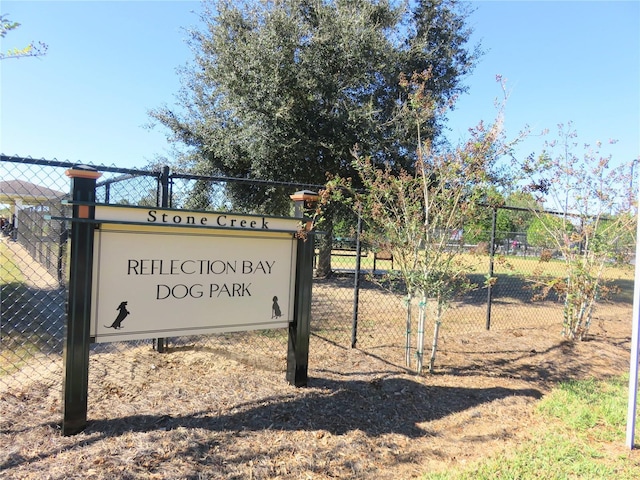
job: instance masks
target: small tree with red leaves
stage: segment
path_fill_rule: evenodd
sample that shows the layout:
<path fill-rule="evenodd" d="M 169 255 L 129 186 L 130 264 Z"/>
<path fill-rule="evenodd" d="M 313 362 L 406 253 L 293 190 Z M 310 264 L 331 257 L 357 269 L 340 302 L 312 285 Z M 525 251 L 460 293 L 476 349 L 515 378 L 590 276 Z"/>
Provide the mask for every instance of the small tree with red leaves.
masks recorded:
<path fill-rule="evenodd" d="M 563 277 L 549 278 L 539 275 L 534 280 L 543 293 L 556 291 L 564 301 L 562 335 L 571 340 L 583 340 L 587 337 L 596 305 L 605 298 L 610 289 L 603 275 L 606 266 L 616 264 L 628 266 L 635 241 L 637 206 L 633 186 L 633 169 L 638 159 L 630 163 L 614 164 L 610 155 L 601 154 L 602 143 L 583 145 L 581 154 L 575 153 L 579 147 L 573 123 L 558 125 L 558 139 L 546 142 L 543 153 L 537 157 L 530 157 L 524 164 L 523 172 L 532 178 L 528 186 L 529 191 L 537 195 L 542 206 L 555 211 L 556 221 L 544 221 L 548 215 L 540 210 L 533 210 L 553 247 L 560 253 L 565 266 Z"/>

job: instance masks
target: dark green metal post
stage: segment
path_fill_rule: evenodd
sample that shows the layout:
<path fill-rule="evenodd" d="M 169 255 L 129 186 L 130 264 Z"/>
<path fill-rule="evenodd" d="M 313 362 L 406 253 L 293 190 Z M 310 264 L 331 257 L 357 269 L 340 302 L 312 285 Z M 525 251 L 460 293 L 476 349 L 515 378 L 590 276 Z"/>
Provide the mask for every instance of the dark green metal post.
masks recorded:
<path fill-rule="evenodd" d="M 494 267 L 495 247 L 497 216 L 497 208 L 492 208 L 492 226 L 489 249 L 489 273 L 488 271 L 489 280 L 487 287 L 487 303 L 486 324 L 485 326 L 486 330 L 490 330 L 491 324 L 492 295 Z"/>
<path fill-rule="evenodd" d="M 66 436 L 80 433 L 87 425 L 87 408 L 91 307 L 94 230 L 94 224 L 73 221 L 71 228 L 71 245 L 69 291 L 67 303 L 67 332 L 63 355 L 63 411 L 62 434 Z M 73 202 L 95 202 L 96 179 L 102 175 L 91 167 L 77 166 L 65 172 L 71 179 L 72 198 Z M 73 220 L 95 219 L 95 206 L 73 204 Z"/>
<path fill-rule="evenodd" d="M 289 324 L 286 379 L 292 385 L 299 387 L 306 386 L 308 382 L 308 364 L 311 311 L 311 297 L 313 273 L 314 242 L 310 224 L 307 220 L 306 212 L 315 207 L 318 197 L 315 192 L 301 191 L 290 196 L 295 203 L 295 216 L 303 219 L 306 235 L 301 235 L 297 242 L 296 277 L 293 321 Z"/>
<path fill-rule="evenodd" d="M 357 342 L 358 315 L 359 303 L 360 275 L 361 271 L 361 253 L 362 247 L 361 243 L 362 223 L 361 209 L 358 212 L 356 239 L 356 259 L 354 281 L 354 297 L 352 315 L 352 324 L 351 347 L 355 349 Z M 375 275 L 375 272 L 371 273 Z"/>

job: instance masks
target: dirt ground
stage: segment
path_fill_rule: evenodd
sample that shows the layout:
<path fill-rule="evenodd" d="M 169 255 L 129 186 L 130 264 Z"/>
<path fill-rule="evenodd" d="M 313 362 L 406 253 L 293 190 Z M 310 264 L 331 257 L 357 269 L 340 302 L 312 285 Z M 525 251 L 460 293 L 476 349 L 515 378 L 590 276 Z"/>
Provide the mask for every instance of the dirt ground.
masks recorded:
<path fill-rule="evenodd" d="M 182 348 L 160 355 L 145 347 L 128 350 L 117 365 L 128 365 L 127 369 L 109 369 L 98 354 L 93 355 L 88 428 L 76 436 L 62 437 L 59 429 L 61 384 L 53 373 L 50 381 L 24 382 L 18 387 L 0 390 L 0 477 L 11 479 L 125 478 L 138 479 L 327 479 L 331 478 L 406 479 L 465 465 L 514 448 L 533 436 L 541 421 L 534 413 L 534 404 L 558 382 L 572 378 L 604 378 L 628 371 L 631 327 L 631 308 L 602 306 L 592 327 L 590 340 L 572 344 L 563 341 L 556 327 L 526 328 L 444 337 L 434 374 L 415 375 L 412 371 L 384 360 L 387 351 L 371 352 L 344 348 L 314 336 L 311 342 L 308 388 L 296 388 L 286 383 L 282 364 L 269 361 L 248 363 L 224 350 Z M 636 450 L 632 461 L 640 462 Z"/>

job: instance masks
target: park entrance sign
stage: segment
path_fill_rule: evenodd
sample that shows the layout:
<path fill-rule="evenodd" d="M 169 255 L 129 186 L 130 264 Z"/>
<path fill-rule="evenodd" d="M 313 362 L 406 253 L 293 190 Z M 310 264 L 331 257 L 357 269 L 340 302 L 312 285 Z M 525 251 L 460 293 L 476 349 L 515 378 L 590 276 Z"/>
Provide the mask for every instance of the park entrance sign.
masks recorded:
<path fill-rule="evenodd" d="M 286 380 L 294 386 L 307 386 L 314 244 L 311 223 L 304 213 L 313 208 L 318 196 L 313 192 L 303 191 L 290 195 L 295 205 L 295 217 L 276 217 L 218 212 L 190 211 L 162 208 L 96 204 L 96 180 L 102 175 L 91 167 L 78 166 L 66 172 L 71 179 L 72 207 L 66 337 L 64 353 L 62 435 L 73 435 L 83 430 L 87 423 L 87 412 L 89 353 L 91 343 L 146 339 L 182 336 L 263 329 L 288 328 Z"/>
<path fill-rule="evenodd" d="M 261 329 L 286 328 L 293 321 L 296 254 L 295 232 L 300 228 L 300 220 L 293 218 L 234 216 L 227 214 L 177 211 L 131 207 L 105 206 L 96 205 L 94 218 L 101 223 L 95 234 L 93 272 L 91 338 L 97 342 L 104 342 Z"/>

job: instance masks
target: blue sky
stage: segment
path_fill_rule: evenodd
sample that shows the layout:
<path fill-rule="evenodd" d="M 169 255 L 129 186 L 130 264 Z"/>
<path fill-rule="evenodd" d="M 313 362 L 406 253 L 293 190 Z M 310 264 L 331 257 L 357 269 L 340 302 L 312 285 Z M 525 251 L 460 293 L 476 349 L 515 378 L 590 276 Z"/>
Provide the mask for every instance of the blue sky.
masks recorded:
<path fill-rule="evenodd" d="M 169 156 L 171 148 L 162 129 L 149 130 L 143 127 L 149 122 L 148 110 L 166 104 L 172 105 L 181 84 L 176 70 L 191 59 L 184 29 L 198 24 L 199 1 L 21 1 L 2 0 L 0 12 L 23 25 L 3 38 L 2 51 L 38 40 L 49 44 L 46 57 L 0 61 L 0 151 L 4 154 L 126 167 L 142 167 L 159 155 Z M 459 100 L 456 110 L 450 115 L 450 139 L 457 140 L 480 119 L 491 120 L 495 112 L 493 101 L 501 92 L 495 81 L 496 73 L 505 77 L 511 94 L 506 113 L 507 135 L 514 136 L 528 123 L 535 133 L 547 128 L 554 132 L 557 124 L 573 121 L 581 143 L 618 139 L 618 143 L 605 149 L 616 162 L 625 163 L 640 157 L 640 2 L 636 1 L 529 1 L 471 1 L 476 10 L 469 20 L 475 31 L 473 41 L 481 41 L 485 52 L 473 74 L 464 80 L 470 91 Z M 541 151 L 544 138 L 532 135 L 518 151 L 522 156 Z"/>

